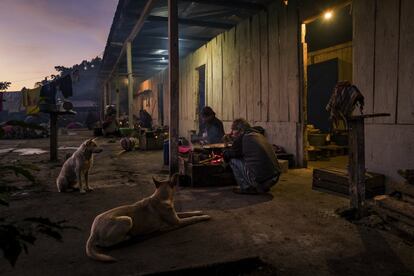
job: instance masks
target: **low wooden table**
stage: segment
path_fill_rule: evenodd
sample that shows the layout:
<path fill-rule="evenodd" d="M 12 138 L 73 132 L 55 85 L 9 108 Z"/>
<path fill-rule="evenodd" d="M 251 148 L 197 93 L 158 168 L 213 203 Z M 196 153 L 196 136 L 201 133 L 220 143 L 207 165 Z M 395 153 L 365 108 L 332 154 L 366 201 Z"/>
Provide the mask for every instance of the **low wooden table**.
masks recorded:
<path fill-rule="evenodd" d="M 349 174 L 347 170 L 333 167 L 327 167 L 329 168 L 313 169 L 313 175 L 312 188 L 315 190 L 326 191 L 330 192 L 344 196 L 350 196 L 350 184 L 349 182 L 350 178 Z M 377 195 L 384 194 L 385 190 L 385 176 L 380 174 L 369 172 L 365 172 L 365 195 L 367 198 L 371 198 Z"/>

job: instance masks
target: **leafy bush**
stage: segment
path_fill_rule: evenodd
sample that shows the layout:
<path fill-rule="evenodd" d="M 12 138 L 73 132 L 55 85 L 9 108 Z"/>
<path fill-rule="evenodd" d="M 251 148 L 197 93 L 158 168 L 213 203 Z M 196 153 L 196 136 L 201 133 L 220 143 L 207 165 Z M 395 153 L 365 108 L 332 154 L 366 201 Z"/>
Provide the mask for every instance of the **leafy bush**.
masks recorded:
<path fill-rule="evenodd" d="M 4 258 L 8 260 L 13 267 L 22 251 L 28 254 L 28 247 L 34 244 L 39 235 L 44 235 L 58 241 L 62 241 L 61 231 L 65 229 L 78 229 L 78 228 L 64 225 L 65 221 L 52 222 L 49 218 L 35 217 L 31 217 L 16 221 L 10 221 L 3 217 L 0 217 L 0 249 L 3 253 Z M 19 190 L 13 183 L 9 183 L 5 177 L 8 173 L 13 173 L 17 176 L 21 176 L 32 183 L 36 185 L 36 180 L 31 171 L 39 169 L 35 166 L 30 164 L 17 163 L 13 164 L 6 164 L 0 163 L 0 205 L 9 206 L 9 202 L 8 198 L 11 192 Z M 25 127 L 33 129 L 43 129 L 36 125 L 29 124 L 19 121 L 10 121 L 6 124 L 17 126 Z M 4 135 L 0 126 L 0 138 Z"/>

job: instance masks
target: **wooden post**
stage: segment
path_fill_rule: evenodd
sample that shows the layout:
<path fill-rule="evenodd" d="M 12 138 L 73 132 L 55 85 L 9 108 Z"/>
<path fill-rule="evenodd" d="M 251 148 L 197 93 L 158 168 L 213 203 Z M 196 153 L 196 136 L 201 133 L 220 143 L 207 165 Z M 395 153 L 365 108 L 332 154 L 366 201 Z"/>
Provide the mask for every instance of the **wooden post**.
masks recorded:
<path fill-rule="evenodd" d="M 105 82 L 103 86 L 103 102 L 104 106 L 103 110 L 105 110 L 105 108 L 107 105 L 108 104 L 107 99 L 107 83 Z"/>
<path fill-rule="evenodd" d="M 116 93 L 116 119 L 119 123 L 119 119 L 120 109 L 119 111 L 120 106 L 119 87 L 119 76 L 117 72 L 115 79 Z"/>
<path fill-rule="evenodd" d="M 132 43 L 133 42 L 129 41 L 127 43 L 127 47 L 126 51 L 127 55 L 127 64 L 128 84 L 128 117 L 129 127 L 133 129 L 134 124 L 133 123 L 133 78 L 132 57 Z"/>
<path fill-rule="evenodd" d="M 108 96 L 107 101 L 110 106 L 112 103 L 112 88 L 111 90 L 112 86 L 111 88 L 112 84 L 112 82 L 110 79 L 107 83 L 107 98 Z"/>
<path fill-rule="evenodd" d="M 57 117 L 58 117 L 57 113 L 51 112 L 53 113 L 49 113 L 50 117 L 50 161 L 54 161 L 53 162 L 58 160 L 58 153 L 57 146 L 58 142 L 57 123 Z"/>
<path fill-rule="evenodd" d="M 348 117 L 347 120 L 349 132 L 349 162 L 348 166 L 349 182 L 350 203 L 350 207 L 356 211 L 355 215 L 357 219 L 363 217 L 365 213 L 365 147 L 364 124 L 364 119 L 378 117 L 385 117 L 391 115 L 387 113 L 378 113 L 374 114 L 368 114 Z"/>
<path fill-rule="evenodd" d="M 365 168 L 364 127 L 364 117 L 355 117 L 355 118 L 348 120 L 349 134 L 349 165 L 348 163 L 349 179 L 350 203 L 352 209 L 356 210 L 356 214 L 358 218 L 363 217 L 365 201 Z"/>
<path fill-rule="evenodd" d="M 170 139 L 169 144 L 169 166 L 170 176 L 178 171 L 178 147 L 179 125 L 179 55 L 178 32 L 178 13 L 177 0 L 168 0 L 168 24 L 169 46 L 169 80 L 170 102 L 170 111 L 169 134 Z"/>
<path fill-rule="evenodd" d="M 299 70 L 302 81 L 300 83 L 301 98 L 299 96 L 300 117 L 300 122 L 299 126 L 297 130 L 298 135 L 297 140 L 297 165 L 301 167 L 307 167 L 308 161 L 308 153 L 307 149 L 308 141 L 307 124 L 308 120 L 307 115 L 308 83 L 307 71 L 308 47 L 306 41 L 306 25 L 301 23 L 300 35 L 301 47 L 299 52 L 300 64 L 300 70 Z"/>

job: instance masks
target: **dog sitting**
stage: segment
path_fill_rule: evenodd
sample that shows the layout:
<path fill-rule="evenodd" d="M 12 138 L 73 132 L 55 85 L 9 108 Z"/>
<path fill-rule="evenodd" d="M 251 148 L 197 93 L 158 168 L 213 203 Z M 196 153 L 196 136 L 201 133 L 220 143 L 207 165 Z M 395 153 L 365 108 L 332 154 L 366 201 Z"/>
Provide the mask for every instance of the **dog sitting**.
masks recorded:
<path fill-rule="evenodd" d="M 93 154 L 102 152 L 102 149 L 98 147 L 94 139 L 91 139 L 84 142 L 64 163 L 61 170 L 59 175 L 56 181 L 58 190 L 59 192 L 63 192 L 74 189 L 78 186 L 81 194 L 82 193 L 93 190 L 89 187 L 88 178 L 89 171 L 92 166 L 93 162 Z M 82 177 L 84 177 L 85 181 L 83 184 Z"/>
<path fill-rule="evenodd" d="M 130 205 L 124 205 L 107 211 L 99 215 L 95 218 L 91 227 L 91 232 L 86 244 L 86 254 L 92 259 L 105 262 L 110 262 L 117 261 L 113 257 L 100 253 L 96 252 L 96 246 L 105 247 L 109 247 L 125 241 L 135 236 L 151 234 L 151 233 L 171 230 L 180 227 L 210 219 L 210 216 L 204 214 L 200 211 L 185 212 L 177 213 L 174 208 L 174 202 L 173 198 L 176 184 L 178 180 L 178 173 L 166 181 L 158 181 L 152 178 L 157 190 L 150 196 Z"/>

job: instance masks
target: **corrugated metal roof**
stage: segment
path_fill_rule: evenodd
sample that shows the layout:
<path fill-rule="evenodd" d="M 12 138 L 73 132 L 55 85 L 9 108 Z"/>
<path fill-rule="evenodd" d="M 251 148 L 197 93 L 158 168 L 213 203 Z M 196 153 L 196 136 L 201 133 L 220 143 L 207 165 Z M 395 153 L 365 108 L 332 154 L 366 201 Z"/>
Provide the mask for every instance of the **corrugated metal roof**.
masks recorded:
<path fill-rule="evenodd" d="M 179 3 L 179 35 L 180 57 L 183 57 L 194 51 L 219 34 L 231 28 L 244 19 L 249 17 L 266 7 L 273 0 L 198 0 L 194 1 L 182 0 Z M 147 79 L 159 71 L 166 68 L 168 64 L 168 30 L 167 26 L 168 18 L 168 0 L 159 0 L 148 17 L 143 27 L 133 42 L 132 50 L 133 68 L 133 74 L 141 80 Z M 147 0 L 120 0 L 117 7 L 105 49 L 100 76 L 106 79 L 112 71 L 121 52 L 122 46 L 138 19 Z M 119 62 L 118 73 L 126 75 L 126 56 Z"/>

